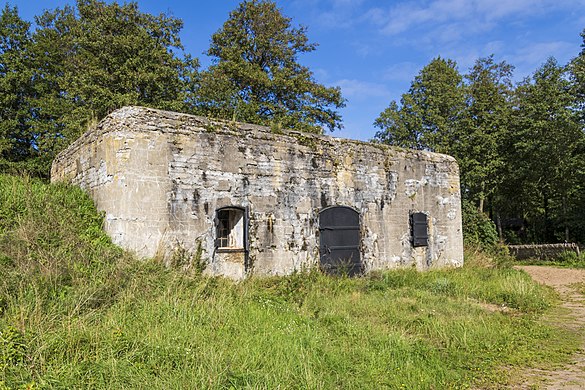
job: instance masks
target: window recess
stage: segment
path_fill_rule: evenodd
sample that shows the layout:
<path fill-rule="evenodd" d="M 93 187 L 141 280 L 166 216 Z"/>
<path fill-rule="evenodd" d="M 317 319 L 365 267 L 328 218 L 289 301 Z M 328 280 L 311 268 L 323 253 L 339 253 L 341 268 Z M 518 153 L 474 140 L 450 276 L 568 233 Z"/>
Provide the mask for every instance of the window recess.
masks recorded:
<path fill-rule="evenodd" d="M 224 250 L 244 250 L 246 246 L 247 226 L 245 213 L 245 209 L 236 207 L 226 207 L 217 210 L 216 217 L 216 234 L 215 245 L 217 249 Z"/>

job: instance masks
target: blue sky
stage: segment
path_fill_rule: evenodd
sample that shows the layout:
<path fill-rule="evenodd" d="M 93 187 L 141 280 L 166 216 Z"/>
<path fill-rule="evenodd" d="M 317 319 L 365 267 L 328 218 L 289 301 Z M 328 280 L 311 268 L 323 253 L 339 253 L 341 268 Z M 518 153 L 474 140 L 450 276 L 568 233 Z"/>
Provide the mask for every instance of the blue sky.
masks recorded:
<path fill-rule="evenodd" d="M 429 0 L 425 1 L 363 0 L 277 0 L 277 4 L 285 15 L 292 18 L 294 24 L 307 26 L 310 41 L 320 44 L 316 51 L 301 56 L 298 60 L 312 70 L 318 82 L 332 86 L 340 86 L 348 104 L 342 111 L 344 129 L 334 132 L 334 136 L 366 140 L 371 139 L 376 131 L 372 124 L 381 111 L 407 91 L 413 78 L 429 61 L 438 56 L 455 60 L 461 73 L 466 73 L 477 58 L 494 54 L 497 61 L 504 60 L 515 66 L 515 80 L 519 81 L 533 72 L 551 55 L 563 65 L 580 52 L 582 40 L 580 34 L 585 27 L 585 0 Z M 211 61 L 202 53 L 208 48 L 211 35 L 220 28 L 239 1 L 232 0 L 199 1 L 177 0 L 137 0 L 141 11 L 157 14 L 163 12 L 182 19 L 184 23 L 181 38 L 187 52 L 199 58 L 205 68 Z M 70 0 L 9 0 L 10 5 L 16 5 L 22 18 L 31 21 L 44 10 L 75 3 Z"/>

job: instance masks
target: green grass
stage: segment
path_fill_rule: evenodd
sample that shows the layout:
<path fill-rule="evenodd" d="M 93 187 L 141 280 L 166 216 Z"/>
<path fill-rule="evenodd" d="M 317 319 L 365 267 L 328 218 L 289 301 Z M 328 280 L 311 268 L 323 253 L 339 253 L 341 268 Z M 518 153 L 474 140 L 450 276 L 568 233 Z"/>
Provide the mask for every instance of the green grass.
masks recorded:
<path fill-rule="evenodd" d="M 581 252 L 578 256 L 576 252 L 570 251 L 566 251 L 561 253 L 558 257 L 551 259 L 528 259 L 516 262 L 517 264 L 528 265 L 540 265 L 560 267 L 564 268 L 568 268 L 585 269 L 585 252 Z"/>
<path fill-rule="evenodd" d="M 155 260 L 140 261 L 114 247 L 100 229 L 102 220 L 87 197 L 78 189 L 0 175 L 0 388 L 225 388 L 326 388 L 388 388 L 433 389 L 496 386 L 508 383 L 510 372 L 525 365 L 547 365 L 566 360 L 575 347 L 575 335 L 548 326 L 540 319 L 556 302 L 553 292 L 533 283 L 525 273 L 502 266 L 481 266 L 480 255 L 470 255 L 467 265 L 460 269 L 418 273 L 413 270 L 387 272 L 354 279 L 329 277 L 314 271 L 277 278 L 253 278 L 239 283 L 166 268 Z"/>

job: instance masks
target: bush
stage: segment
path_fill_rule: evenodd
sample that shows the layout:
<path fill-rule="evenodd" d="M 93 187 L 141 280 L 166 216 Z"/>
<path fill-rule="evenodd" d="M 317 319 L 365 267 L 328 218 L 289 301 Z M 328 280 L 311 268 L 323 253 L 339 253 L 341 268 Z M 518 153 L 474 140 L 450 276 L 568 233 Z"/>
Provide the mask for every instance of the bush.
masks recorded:
<path fill-rule="evenodd" d="M 564 251 L 556 258 L 554 262 L 560 265 L 568 267 L 577 268 L 585 268 L 585 253 L 580 253 L 579 255 L 573 251 Z"/>
<path fill-rule="evenodd" d="M 463 230 L 464 244 L 467 246 L 478 247 L 481 249 L 490 253 L 498 253 L 502 251 L 497 231 L 496 226 L 486 214 L 479 212 L 472 202 L 467 200 L 462 200 L 462 207 Z"/>

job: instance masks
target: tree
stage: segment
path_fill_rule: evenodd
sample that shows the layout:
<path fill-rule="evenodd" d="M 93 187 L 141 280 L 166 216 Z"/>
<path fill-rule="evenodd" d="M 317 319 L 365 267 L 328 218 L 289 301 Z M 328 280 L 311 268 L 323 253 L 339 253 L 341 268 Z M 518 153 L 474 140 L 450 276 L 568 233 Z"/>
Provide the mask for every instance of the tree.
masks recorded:
<path fill-rule="evenodd" d="M 50 161 L 54 154 L 71 142 L 90 126 L 112 111 L 125 105 L 140 105 L 179 111 L 187 109 L 186 103 L 190 87 L 189 80 L 196 74 L 197 62 L 188 56 L 181 59 L 175 56 L 173 50 L 183 50 L 178 34 L 183 23 L 178 19 L 161 14 L 156 16 L 139 12 L 137 3 L 129 3 L 122 5 L 95 0 L 78 0 L 75 8 L 69 6 L 51 11 L 47 11 L 37 19 L 38 28 L 33 36 L 32 63 L 35 74 L 35 97 L 32 104 L 38 108 L 31 123 L 37 148 Z"/>
<path fill-rule="evenodd" d="M 577 107 L 580 113 L 580 120 L 585 124 L 585 29 L 580 33 L 583 41 L 581 45 L 581 51 L 578 56 L 571 61 L 569 67 L 573 82 L 573 92 L 577 100 Z"/>
<path fill-rule="evenodd" d="M 585 179 L 585 136 L 574 109 L 575 102 L 566 67 L 560 66 L 554 58 L 550 58 L 533 75 L 518 86 L 516 92 L 516 108 L 513 115 L 513 127 L 509 137 L 510 152 L 506 155 L 507 175 L 507 194 L 514 194 L 507 199 L 515 205 L 516 213 L 528 220 L 533 227 L 532 240 L 546 242 L 571 239 L 569 215 L 577 209 L 575 201 L 582 190 Z"/>
<path fill-rule="evenodd" d="M 459 138 L 459 132 L 458 125 L 465 108 L 465 98 L 462 77 L 458 71 L 455 62 L 438 57 L 425 66 L 415 78 L 408 92 L 402 95 L 400 107 L 394 100 L 380 115 L 373 124 L 382 130 L 375 135 L 379 141 L 405 147 L 429 150 L 442 153 L 452 153 L 452 147 Z"/>
<path fill-rule="evenodd" d="M 576 100 L 575 109 L 579 117 L 582 132 L 585 132 L 585 28 L 580 34 L 582 39 L 581 50 L 579 54 L 569 65 L 569 69 L 571 74 L 572 88 L 573 94 Z M 582 170 L 575 172 L 575 175 L 582 178 L 574 192 L 575 200 L 573 208 L 569 213 L 569 217 L 567 222 L 571 227 L 574 234 L 580 238 L 581 242 L 585 242 L 585 206 L 585 167 L 582 167 Z M 585 161 L 585 145 L 580 154 Z"/>
<path fill-rule="evenodd" d="M 30 106 L 28 100 L 32 93 L 32 73 L 29 66 L 27 52 L 29 46 L 31 42 L 30 31 L 30 23 L 23 21 L 19 16 L 16 7 L 11 8 L 7 3 L 0 16 L 0 169 L 5 170 L 15 171 L 22 170 L 24 165 L 35 153 L 33 142 L 29 132 Z"/>
<path fill-rule="evenodd" d="M 468 81 L 466 90 L 467 100 L 467 106 L 462 127 L 460 142 L 455 147 L 462 174 L 462 181 L 463 185 L 469 193 L 469 197 L 477 201 L 479 211 L 483 212 L 485 199 L 494 194 L 497 188 L 504 161 L 502 152 L 503 142 L 508 130 L 511 108 L 512 81 L 511 80 L 513 67 L 505 62 L 495 63 L 493 56 L 478 59 L 465 77 Z"/>
<path fill-rule="evenodd" d="M 232 12 L 222 28 L 213 35 L 207 54 L 214 57 L 214 63 L 201 77 L 197 108 L 201 112 L 225 118 L 264 124 L 271 124 L 289 128 L 321 133 L 324 126 L 330 130 L 341 128 L 341 118 L 337 110 L 345 105 L 339 88 L 326 87 L 316 82 L 311 71 L 297 62 L 297 55 L 315 50 L 317 44 L 309 43 L 305 27 L 294 28 L 291 24 L 291 19 L 282 15 L 274 2 L 265 0 L 244 1 Z"/>
<path fill-rule="evenodd" d="M 382 112 L 374 124 L 382 130 L 375 135 L 380 141 L 405 147 L 430 150 L 450 154 L 456 157 L 461 167 L 462 177 L 462 185 L 466 197 L 477 202 L 479 211 L 483 211 L 484 200 L 494 191 L 498 178 L 498 170 L 501 166 L 500 150 L 503 132 L 505 133 L 510 110 L 510 99 L 512 67 L 504 62 L 498 63 L 491 57 L 478 59 L 465 79 L 469 82 L 464 85 L 463 78 L 457 70 L 455 62 L 439 58 L 433 60 L 415 77 L 408 92 L 402 96 L 400 107 L 394 100 L 387 109 Z"/>

